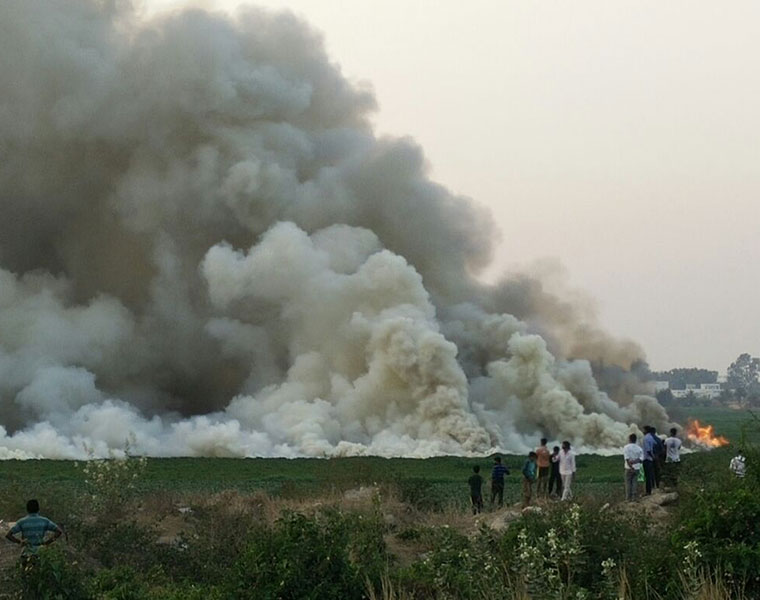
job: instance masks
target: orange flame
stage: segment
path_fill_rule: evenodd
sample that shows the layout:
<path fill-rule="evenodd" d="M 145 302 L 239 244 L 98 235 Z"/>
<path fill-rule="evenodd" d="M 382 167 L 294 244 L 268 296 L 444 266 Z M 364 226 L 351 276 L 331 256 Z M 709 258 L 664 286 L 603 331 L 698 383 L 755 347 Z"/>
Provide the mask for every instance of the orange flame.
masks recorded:
<path fill-rule="evenodd" d="M 729 440 L 722 436 L 716 436 L 713 425 L 708 424 L 704 425 L 700 424 L 699 420 L 694 419 L 688 422 L 685 431 L 688 439 L 697 444 L 707 448 L 715 448 L 727 445 L 729 444 Z"/>

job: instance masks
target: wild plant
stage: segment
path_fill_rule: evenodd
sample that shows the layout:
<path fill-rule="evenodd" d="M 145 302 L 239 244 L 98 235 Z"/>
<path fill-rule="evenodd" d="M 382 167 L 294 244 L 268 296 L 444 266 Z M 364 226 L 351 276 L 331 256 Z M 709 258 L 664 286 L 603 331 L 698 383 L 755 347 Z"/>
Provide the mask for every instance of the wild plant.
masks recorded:
<path fill-rule="evenodd" d="M 111 452 L 109 458 L 94 458 L 92 450 L 88 448 L 89 460 L 75 464 L 82 472 L 87 493 L 88 507 L 92 514 L 99 516 L 111 514 L 114 518 L 120 515 L 126 505 L 135 495 L 140 480 L 143 476 L 147 466 L 147 458 L 143 456 L 139 457 L 132 456 L 129 451 L 131 445 L 128 439 L 124 452 L 118 454 Z"/>
<path fill-rule="evenodd" d="M 545 535 L 531 539 L 524 527 L 518 534 L 517 561 L 516 565 L 518 578 L 531 597 L 564 600 L 574 597 L 583 590 L 574 585 L 575 574 L 583 552 L 580 533 L 580 507 L 574 504 L 564 515 L 559 528 L 550 528 Z"/>

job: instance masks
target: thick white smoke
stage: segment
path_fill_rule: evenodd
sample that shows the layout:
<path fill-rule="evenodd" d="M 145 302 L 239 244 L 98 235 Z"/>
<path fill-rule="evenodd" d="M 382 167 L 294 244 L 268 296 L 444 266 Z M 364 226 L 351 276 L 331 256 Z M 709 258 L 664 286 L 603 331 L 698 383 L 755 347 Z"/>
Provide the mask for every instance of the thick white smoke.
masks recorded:
<path fill-rule="evenodd" d="M 584 323 L 572 327 L 574 313 L 528 279 L 512 278 L 489 287 L 471 277 L 490 260 L 494 233 L 488 214 L 427 179 L 421 150 L 408 140 L 376 139 L 366 117 L 375 104 L 371 94 L 350 84 L 326 57 L 320 38 L 294 16 L 247 9 L 234 18 L 194 10 L 146 22 L 119 2 L 12 0 L 0 4 L 0 315 L 0 457 L 80 457 L 119 451 L 129 438 L 133 451 L 154 455 L 297 456 L 470 454 L 493 450 L 524 451 L 543 435 L 595 451 L 620 445 L 629 431 L 646 422 L 663 426 L 668 417 L 651 398 L 616 392 L 614 401 L 598 388 L 591 365 L 606 361 L 627 376 L 631 361 L 619 357 L 622 345 Z"/>

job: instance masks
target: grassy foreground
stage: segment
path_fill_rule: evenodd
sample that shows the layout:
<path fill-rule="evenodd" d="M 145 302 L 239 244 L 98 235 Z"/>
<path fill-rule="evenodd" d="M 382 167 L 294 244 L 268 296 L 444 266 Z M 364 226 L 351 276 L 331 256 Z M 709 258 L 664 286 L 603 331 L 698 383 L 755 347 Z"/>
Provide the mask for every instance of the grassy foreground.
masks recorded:
<path fill-rule="evenodd" d="M 130 459 L 123 461 L 0 461 L 0 516 L 6 523 L 22 516 L 24 499 L 37 496 L 45 514 L 65 527 L 68 539 L 43 549 L 36 567 L 25 570 L 17 566 L 17 547 L 5 542 L 0 553 L 0 597 L 134 600 L 251 599 L 495 599 L 716 599 L 760 598 L 760 456 L 749 443 L 749 471 L 744 481 L 733 477 L 726 467 L 736 447 L 685 456 L 677 497 L 661 493 L 636 504 L 623 503 L 622 457 L 579 456 L 575 503 L 542 500 L 532 509 L 521 512 L 519 468 L 525 458 L 508 455 L 507 508 L 471 516 L 466 481 L 474 464 L 480 464 L 487 477 L 490 458 L 379 459 L 370 457 L 337 459 Z M 730 437 L 742 428 L 727 415 L 717 431 Z"/>

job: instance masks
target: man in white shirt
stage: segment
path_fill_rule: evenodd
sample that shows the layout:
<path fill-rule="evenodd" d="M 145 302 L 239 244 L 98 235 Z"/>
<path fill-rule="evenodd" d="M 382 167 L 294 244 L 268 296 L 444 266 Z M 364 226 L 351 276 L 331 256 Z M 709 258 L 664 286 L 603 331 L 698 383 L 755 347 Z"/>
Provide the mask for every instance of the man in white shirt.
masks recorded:
<path fill-rule="evenodd" d="M 677 432 L 677 428 L 671 428 L 669 437 L 666 438 L 664 442 L 666 453 L 663 478 L 666 485 L 674 488 L 677 484 L 680 465 L 680 450 L 682 446 L 681 440 L 676 436 Z"/>
<path fill-rule="evenodd" d="M 625 445 L 623 449 L 625 474 L 625 486 L 626 500 L 631 502 L 635 501 L 637 497 L 638 481 L 638 475 L 643 463 L 644 455 L 643 449 L 637 443 L 637 434 L 629 434 L 629 443 Z"/>
<path fill-rule="evenodd" d="M 729 468 L 734 475 L 739 478 L 744 478 L 746 473 L 746 460 L 744 456 L 742 451 L 740 450 L 737 455 L 730 460 Z"/>
<path fill-rule="evenodd" d="M 559 470 L 562 482 L 563 491 L 561 499 L 564 501 L 572 498 L 571 486 L 576 469 L 575 459 L 575 455 L 571 448 L 569 441 L 562 441 L 562 449 L 559 454 Z"/>

